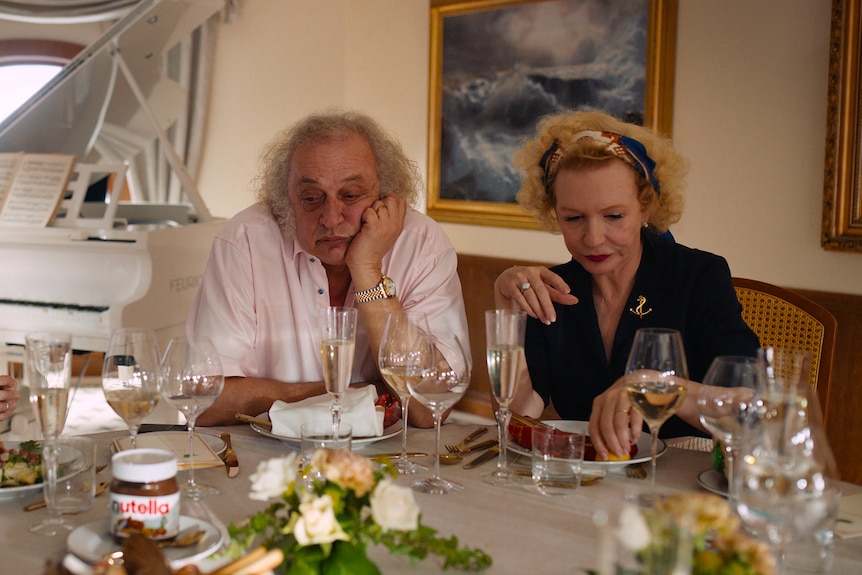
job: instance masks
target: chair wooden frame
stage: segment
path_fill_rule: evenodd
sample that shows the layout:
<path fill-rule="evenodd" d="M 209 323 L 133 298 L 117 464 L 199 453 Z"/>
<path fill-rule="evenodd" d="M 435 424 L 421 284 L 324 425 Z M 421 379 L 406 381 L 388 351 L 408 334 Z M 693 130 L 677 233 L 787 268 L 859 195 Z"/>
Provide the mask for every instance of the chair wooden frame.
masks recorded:
<path fill-rule="evenodd" d="M 801 348 L 810 351 L 812 355 L 809 383 L 815 387 L 825 423 L 828 415 L 829 398 L 835 354 L 837 331 L 837 320 L 828 310 L 817 303 L 791 290 L 757 280 L 734 277 L 732 281 L 743 309 L 742 316 L 751 329 L 757 334 L 763 347 L 772 346 L 778 348 Z M 769 326 L 756 316 L 764 313 L 770 313 Z M 752 309 L 755 298 L 762 311 Z M 800 345 L 800 340 L 808 340 L 807 344 Z"/>

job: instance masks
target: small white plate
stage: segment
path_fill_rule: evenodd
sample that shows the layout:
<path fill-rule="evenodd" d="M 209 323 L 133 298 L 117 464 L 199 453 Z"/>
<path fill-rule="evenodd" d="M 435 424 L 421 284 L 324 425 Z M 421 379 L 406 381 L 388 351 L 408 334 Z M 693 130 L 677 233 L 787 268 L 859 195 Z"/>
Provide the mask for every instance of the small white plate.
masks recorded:
<path fill-rule="evenodd" d="M 36 493 L 41 493 L 43 490 L 43 483 L 39 482 L 31 485 L 0 487 L 0 500 L 10 499 Z M 79 472 L 83 466 L 81 461 L 73 462 L 72 466 L 65 469 L 60 468 L 61 478 Z M 3 444 L 6 449 L 18 449 L 22 442 L 14 441 L 4 441 Z M 61 461 L 63 456 L 61 455 Z"/>
<path fill-rule="evenodd" d="M 698 476 L 697 480 L 700 486 L 712 493 L 720 496 L 727 497 L 728 493 L 728 488 L 727 481 L 724 475 L 714 468 L 710 468 L 701 472 Z"/>
<path fill-rule="evenodd" d="M 353 437 L 351 441 L 352 446 L 367 446 L 382 440 L 395 436 L 402 431 L 402 422 L 400 418 L 397 422 L 383 429 L 383 435 L 370 437 Z M 300 449 L 301 443 L 301 439 L 297 437 L 287 437 L 274 434 L 270 429 L 253 422 L 249 424 L 253 429 L 262 435 L 282 441 Z M 269 421 L 269 414 L 266 412 L 257 416 L 257 418 L 265 421 Z"/>
<path fill-rule="evenodd" d="M 109 530 L 110 519 L 104 518 L 79 526 L 68 535 L 66 543 L 67 550 L 78 558 L 88 563 L 92 564 L 102 559 L 104 555 L 120 550 L 123 546 L 115 541 Z M 222 533 L 212 524 L 202 519 L 185 516 L 180 516 L 179 531 L 191 528 L 205 530 L 205 535 L 199 544 L 183 548 L 166 547 L 161 550 L 173 569 L 202 559 L 218 550 L 223 541 Z"/>
<path fill-rule="evenodd" d="M 618 461 L 585 461 L 583 466 L 587 469 L 597 467 L 606 468 L 621 468 L 631 464 L 647 462 L 651 461 L 650 438 L 649 433 L 642 433 L 637 443 L 637 455 L 628 460 Z M 586 433 L 588 422 L 564 420 L 547 420 L 546 423 L 560 430 L 569 432 Z M 507 443 L 507 448 L 513 452 L 528 457 L 532 455 L 531 451 L 518 444 L 510 437 Z M 657 448 L 657 457 L 663 455 L 666 450 L 666 443 L 659 438 Z"/>

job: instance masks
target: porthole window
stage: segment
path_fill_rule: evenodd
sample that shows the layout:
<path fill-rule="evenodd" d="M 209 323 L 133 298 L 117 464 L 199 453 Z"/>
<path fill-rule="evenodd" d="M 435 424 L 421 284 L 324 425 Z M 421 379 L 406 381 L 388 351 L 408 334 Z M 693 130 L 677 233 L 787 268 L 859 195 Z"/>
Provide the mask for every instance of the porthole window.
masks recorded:
<path fill-rule="evenodd" d="M 63 42 L 40 40 L 0 40 L 0 87 L 0 124 L 57 74 L 67 62 L 74 58 L 84 46 Z"/>

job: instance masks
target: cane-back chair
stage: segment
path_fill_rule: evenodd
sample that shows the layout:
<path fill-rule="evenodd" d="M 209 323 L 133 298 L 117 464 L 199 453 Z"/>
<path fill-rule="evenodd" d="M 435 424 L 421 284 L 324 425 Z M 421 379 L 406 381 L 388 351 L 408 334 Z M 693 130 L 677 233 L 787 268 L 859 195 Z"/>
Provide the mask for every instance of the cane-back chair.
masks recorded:
<path fill-rule="evenodd" d="M 743 308 L 742 316 L 747 325 L 758 335 L 762 347 L 769 347 L 806 350 L 811 354 L 809 382 L 816 390 L 825 421 L 836 346 L 837 320 L 829 311 L 815 302 L 793 291 L 771 284 L 756 280 L 734 277 L 733 282 L 739 301 Z"/>

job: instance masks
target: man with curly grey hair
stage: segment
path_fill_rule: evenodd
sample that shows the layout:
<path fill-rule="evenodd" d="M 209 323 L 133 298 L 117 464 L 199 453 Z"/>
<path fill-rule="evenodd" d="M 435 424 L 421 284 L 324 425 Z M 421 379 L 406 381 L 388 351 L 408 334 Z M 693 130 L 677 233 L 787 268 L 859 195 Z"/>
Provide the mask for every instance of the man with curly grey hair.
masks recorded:
<path fill-rule="evenodd" d="M 236 413 L 258 414 L 268 411 L 275 399 L 290 402 L 325 393 L 315 325 L 318 312 L 330 306 L 357 307 L 359 321 L 351 382 L 382 385 L 376 358 L 389 313 L 401 311 L 426 313 L 432 333 L 457 335 L 461 342 L 469 341 L 455 249 L 438 224 L 409 205 L 417 201 L 422 183 L 416 165 L 406 157 L 399 143 L 368 116 L 354 112 L 327 112 L 308 116 L 280 135 L 266 152 L 258 182 L 258 202 L 233 217 L 216 236 L 200 289 L 188 320 L 188 332 L 211 337 L 221 356 L 226 379 L 223 395 L 197 421 L 202 425 L 232 424 Z M 434 424 L 429 412 L 418 405 L 410 411 L 411 424 L 425 427 Z"/>

